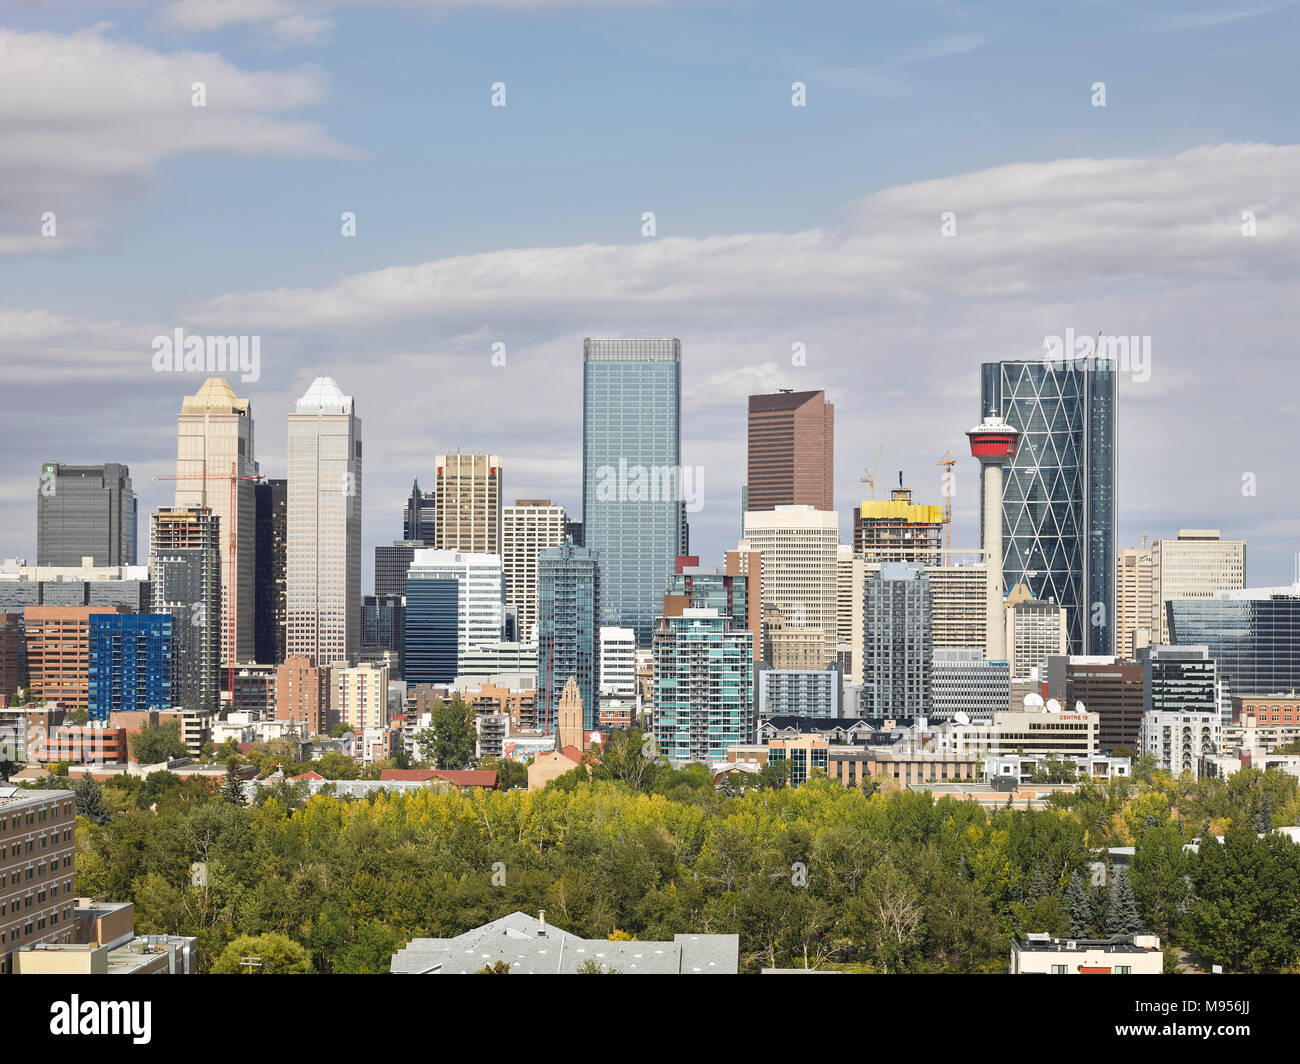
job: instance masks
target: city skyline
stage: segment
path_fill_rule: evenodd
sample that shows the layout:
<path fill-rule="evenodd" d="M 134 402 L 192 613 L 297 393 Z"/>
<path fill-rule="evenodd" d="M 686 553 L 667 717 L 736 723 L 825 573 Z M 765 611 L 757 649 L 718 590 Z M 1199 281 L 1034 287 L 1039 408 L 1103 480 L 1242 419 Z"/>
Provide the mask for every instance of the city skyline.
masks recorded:
<path fill-rule="evenodd" d="M 457 12 L 438 18 L 387 7 L 377 22 L 343 4 L 278 52 L 257 43 L 270 21 L 197 18 L 203 4 L 144 3 L 95 29 L 89 4 L 9 10 L 3 40 L 23 56 L 21 89 L 0 99 L 41 98 L 49 118 L 41 140 L 14 139 L 0 173 L 0 362 L 13 403 L 0 434 L 0 554 L 34 558 L 30 480 L 42 461 L 127 463 L 145 513 L 170 500 L 152 478 L 174 472 L 166 425 L 207 375 L 154 371 L 153 339 L 186 333 L 260 337 L 259 380 L 229 382 L 273 427 L 317 375 L 342 380 L 374 418 L 363 544 L 367 588 L 374 546 L 400 538 L 394 515 L 417 475 L 429 489 L 437 452 L 499 453 L 511 471 L 510 497 L 546 497 L 579 511 L 581 342 L 586 335 L 679 336 L 683 345 L 683 462 L 705 469 L 704 509 L 692 515 L 692 553 L 714 559 L 734 540 L 745 455 L 745 396 L 778 389 L 823 390 L 838 409 L 836 495 L 845 543 L 862 473 L 886 435 L 881 484 L 902 470 L 918 504 L 940 503 L 938 458 L 962 452 L 982 362 L 1042 356 L 1045 336 L 1113 334 L 1151 338 L 1150 378 L 1120 379 L 1119 546 L 1206 526 L 1251 542 L 1251 583 L 1288 581 L 1300 532 L 1285 456 L 1300 433 L 1300 407 L 1273 387 L 1300 326 L 1291 253 L 1299 226 L 1300 149 L 1294 113 L 1276 104 L 1296 78 L 1285 41 L 1300 11 L 1259 11 L 1207 22 L 1118 11 L 1098 24 L 1082 11 L 1050 12 L 1011 34 L 1014 17 L 957 10 L 866 12 L 840 6 L 837 31 L 800 24 L 778 5 L 756 5 L 753 22 L 736 41 L 706 12 L 631 9 L 596 27 L 567 10 Z M 978 473 L 968 462 L 957 469 L 953 546 L 978 545 Z M 105 174 L 84 150 L 89 114 L 118 145 L 119 170 Z M 423 139 L 428 99 L 401 80 L 416 58 L 439 105 L 439 135 Z M 263 475 L 285 475 L 282 434 L 262 431 L 257 444 Z M 1064 36 L 1097 57 L 1094 70 L 1073 70 L 1049 59 Z M 203 126 L 188 96 L 164 107 L 171 85 L 209 87 Z M 1234 445 L 1180 427 L 1226 418 Z M 1014 69 L 1042 87 L 1028 96 L 988 71 Z M 381 38 L 392 54 L 382 69 L 364 58 L 364 42 Z M 533 160 L 525 185 L 491 160 Z M 57 215 L 57 236 L 39 235 L 43 212 Z M 75 86 L 58 78 L 67 60 L 83 71 Z M 792 107 L 793 82 L 807 86 L 807 107 Z M 491 106 L 494 82 L 506 84 L 507 107 Z M 1172 92 L 1183 102 L 1172 122 L 1161 108 Z M 356 237 L 342 236 L 344 212 L 355 214 Z M 1096 81 L 1108 87 L 1106 107 L 1093 106 Z M 132 416 L 93 418 L 102 405 Z"/>

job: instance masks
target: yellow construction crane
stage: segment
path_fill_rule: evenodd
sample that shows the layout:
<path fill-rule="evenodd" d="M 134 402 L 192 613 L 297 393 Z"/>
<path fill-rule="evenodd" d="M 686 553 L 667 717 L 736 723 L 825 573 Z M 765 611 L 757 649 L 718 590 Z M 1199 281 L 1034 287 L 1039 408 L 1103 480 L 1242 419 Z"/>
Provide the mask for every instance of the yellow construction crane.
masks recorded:
<path fill-rule="evenodd" d="M 871 469 L 864 469 L 864 476 L 860 477 L 860 482 L 867 484 L 870 490 L 870 497 L 873 501 L 875 497 L 875 476 L 879 466 L 887 436 L 882 436 L 882 440 L 875 464 Z"/>
<path fill-rule="evenodd" d="M 952 494 L 951 473 L 952 468 L 957 464 L 957 460 L 952 458 L 950 449 L 946 449 L 945 456 L 935 465 L 945 467 L 944 486 L 943 521 L 945 528 L 945 549 L 951 551 L 951 523 L 952 509 L 951 498 Z"/>

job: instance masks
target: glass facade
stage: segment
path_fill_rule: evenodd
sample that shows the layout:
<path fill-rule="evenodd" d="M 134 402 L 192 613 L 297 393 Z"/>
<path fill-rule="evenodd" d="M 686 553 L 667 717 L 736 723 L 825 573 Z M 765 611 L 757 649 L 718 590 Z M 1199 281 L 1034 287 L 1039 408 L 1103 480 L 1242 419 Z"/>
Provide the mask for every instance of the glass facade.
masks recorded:
<path fill-rule="evenodd" d="M 729 747 L 749 743 L 754 732 L 754 690 L 753 635 L 746 629 L 733 629 L 728 620 L 711 609 L 686 609 L 682 615 L 666 618 L 653 635 L 654 736 L 661 752 L 674 763 L 724 761 Z"/>
<path fill-rule="evenodd" d="M 914 563 L 886 563 L 866 578 L 864 629 L 864 682 L 860 705 L 864 715 L 877 718 L 928 716 L 931 708 L 932 625 L 930 583 L 921 565 Z"/>
<path fill-rule="evenodd" d="M 566 544 L 540 551 L 538 555 L 538 703 L 542 708 L 543 720 L 549 723 L 557 720 L 557 709 L 567 678 L 576 678 L 583 705 L 583 728 L 590 731 L 597 727 L 599 712 L 599 633 L 603 594 L 603 572 L 598 564 L 596 552 L 590 548 Z"/>
<path fill-rule="evenodd" d="M 137 503 L 128 467 L 117 463 L 92 466 L 78 466 L 44 463 L 37 493 L 37 565 L 42 566 L 80 566 L 84 557 L 92 557 L 95 566 L 136 565 Z"/>
<path fill-rule="evenodd" d="M 91 615 L 89 619 L 88 692 L 88 716 L 90 720 L 108 722 L 111 713 L 126 711 L 165 710 L 171 708 L 172 616 L 168 613 Z"/>
<path fill-rule="evenodd" d="M 1034 597 L 1066 607 L 1070 653 L 1107 656 L 1114 653 L 1116 553 L 1115 465 L 1117 376 L 1113 361 L 1098 359 L 1075 362 L 1007 361 L 982 366 L 982 413 L 1001 416 L 1021 433 L 1015 457 L 1004 470 L 1003 503 L 1004 586 L 1026 585 Z"/>
<path fill-rule="evenodd" d="M 1216 664 L 1210 657 L 1206 645 L 1178 647 L 1160 646 L 1143 649 L 1139 652 L 1143 667 L 1144 712 L 1219 712 Z"/>
<path fill-rule="evenodd" d="M 677 339 L 587 339 L 584 344 L 583 467 L 583 533 L 585 546 L 598 552 L 601 569 L 601 625 L 633 628 L 640 647 L 649 647 L 664 593 L 671 582 L 677 555 L 685 553 L 685 510 L 680 489 L 681 348 Z"/>
<path fill-rule="evenodd" d="M 1220 680 L 1226 683 L 1232 695 L 1275 694 L 1300 690 L 1300 586 L 1290 588 L 1264 589 L 1240 592 L 1220 592 L 1210 599 L 1175 599 L 1165 602 L 1171 641 L 1176 644 L 1204 644 L 1217 664 Z"/>
<path fill-rule="evenodd" d="M 460 582 L 453 577 L 408 577 L 406 586 L 403 659 L 404 677 L 408 685 L 450 683 L 456 678 L 459 658 L 458 654 Z"/>

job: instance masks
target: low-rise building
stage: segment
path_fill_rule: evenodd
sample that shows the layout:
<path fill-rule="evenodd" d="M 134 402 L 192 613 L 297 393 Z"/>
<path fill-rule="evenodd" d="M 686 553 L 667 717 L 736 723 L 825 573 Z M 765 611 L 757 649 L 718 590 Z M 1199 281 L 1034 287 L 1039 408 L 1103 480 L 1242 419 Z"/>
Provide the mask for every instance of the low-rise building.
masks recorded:
<path fill-rule="evenodd" d="M 91 975 L 108 974 L 141 975 L 150 974 L 194 974 L 197 968 L 196 938 L 165 934 L 136 936 L 134 929 L 134 905 L 130 903 L 110 903 L 78 898 L 75 904 L 75 939 L 69 942 L 48 942 L 22 948 L 14 953 L 14 971 L 18 974 Z"/>
<path fill-rule="evenodd" d="M 1163 710 L 1144 713 L 1139 739 L 1142 753 L 1154 755 L 1159 767 L 1177 776 L 1188 771 L 1199 778 L 1203 756 L 1219 753 L 1221 734 L 1221 720 L 1217 709 L 1196 711 Z"/>
<path fill-rule="evenodd" d="M 1150 934 L 1119 936 L 1104 940 L 1080 939 L 1057 939 L 1041 933 L 1013 937 L 1011 947 L 1010 974 L 1080 974 L 1157 975 L 1163 972 L 1163 955 L 1158 937 Z"/>

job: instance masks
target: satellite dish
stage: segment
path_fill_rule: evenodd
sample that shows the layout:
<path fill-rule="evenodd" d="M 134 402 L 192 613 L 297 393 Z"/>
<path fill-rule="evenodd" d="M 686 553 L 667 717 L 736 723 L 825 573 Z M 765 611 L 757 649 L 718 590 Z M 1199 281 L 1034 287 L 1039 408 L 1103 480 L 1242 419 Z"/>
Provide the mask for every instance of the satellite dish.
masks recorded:
<path fill-rule="evenodd" d="M 1055 699 L 1051 699 L 1046 702 L 1046 710 L 1048 713 L 1059 714 L 1062 710 L 1061 703 Z"/>
<path fill-rule="evenodd" d="M 1025 696 L 1023 700 L 1023 705 L 1027 708 L 1040 708 L 1044 706 L 1044 701 L 1042 697 L 1035 693 L 1030 693 Z"/>
<path fill-rule="evenodd" d="M 970 724 L 970 717 L 964 711 L 958 711 L 953 718 L 956 724 L 964 726 Z"/>
<path fill-rule="evenodd" d="M 1081 714 L 1086 713 L 1086 708 L 1083 702 L 1076 700 L 1074 708 L 1075 712 Z"/>

